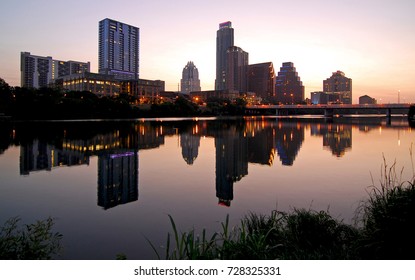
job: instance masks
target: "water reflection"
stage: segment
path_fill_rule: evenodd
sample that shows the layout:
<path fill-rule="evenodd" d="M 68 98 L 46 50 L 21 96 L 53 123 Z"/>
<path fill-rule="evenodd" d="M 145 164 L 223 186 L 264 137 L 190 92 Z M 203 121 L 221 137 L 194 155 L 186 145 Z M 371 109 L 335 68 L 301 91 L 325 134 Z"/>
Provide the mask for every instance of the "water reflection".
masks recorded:
<path fill-rule="evenodd" d="M 131 151 L 126 151 L 116 154 L 106 154 L 98 156 L 98 205 L 106 209 L 138 200 L 138 152 L 133 150 Z"/>
<path fill-rule="evenodd" d="M 342 119 L 328 123 L 323 119 L 304 119 L 246 118 L 248 119 L 206 120 L 113 122 L 49 122 L 5 124 L 0 129 L 0 155 L 12 145 L 20 146 L 20 175 L 29 176 L 32 172 L 51 171 L 57 168 L 90 164 L 90 157 L 98 157 L 97 184 L 97 204 L 104 209 L 109 209 L 119 205 L 137 201 L 139 197 L 139 150 L 156 149 L 165 144 L 165 137 L 177 136 L 183 159 L 190 167 L 198 158 L 201 139 L 205 137 L 213 138 L 215 147 L 215 187 L 218 204 L 229 207 L 234 197 L 234 184 L 249 174 L 248 163 L 269 166 L 276 164 L 276 156 L 283 166 L 293 166 L 305 139 L 305 135 L 308 130 L 312 137 L 322 137 L 322 148 L 330 150 L 333 156 L 342 157 L 352 149 L 352 128 L 357 125 L 359 130 L 367 132 L 373 129 L 383 129 L 382 119 L 365 120 L 361 123 L 360 119 Z M 389 128 L 397 127 L 410 129 L 406 124 L 398 123 L 389 124 Z"/>
<path fill-rule="evenodd" d="M 341 157 L 344 155 L 347 150 L 351 149 L 352 145 L 352 128 L 350 125 L 336 124 L 338 125 L 330 124 L 322 126 L 323 125 L 311 125 L 311 134 L 314 136 L 323 136 L 323 147 L 330 150 L 334 156 Z"/>

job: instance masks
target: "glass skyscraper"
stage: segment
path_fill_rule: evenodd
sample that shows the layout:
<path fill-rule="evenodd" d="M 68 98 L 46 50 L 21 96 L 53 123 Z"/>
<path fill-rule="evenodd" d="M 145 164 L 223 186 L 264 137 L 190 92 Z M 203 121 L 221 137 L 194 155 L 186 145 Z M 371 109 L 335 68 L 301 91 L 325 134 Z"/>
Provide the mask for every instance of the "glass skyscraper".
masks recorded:
<path fill-rule="evenodd" d="M 275 95 L 275 73 L 274 68 L 272 62 L 266 62 L 264 63 L 252 64 L 248 66 L 248 92 L 255 92 L 256 96 L 261 98 L 265 102 L 271 102 Z"/>
<path fill-rule="evenodd" d="M 244 51 L 239 47 L 234 46 L 227 49 L 227 57 L 226 80 L 226 89 L 232 91 L 246 92 L 248 88 L 247 73 L 249 57 L 248 53 Z"/>
<path fill-rule="evenodd" d="M 189 61 L 182 71 L 181 88 L 181 92 L 185 93 L 189 93 L 193 91 L 201 91 L 199 75 L 198 70 L 192 61 Z"/>
<path fill-rule="evenodd" d="M 114 75 L 116 79 L 123 80 L 139 79 L 139 28 L 107 18 L 99 22 L 99 73 L 104 74 L 109 74 Z"/>
<path fill-rule="evenodd" d="M 219 24 L 219 30 L 217 31 L 216 46 L 217 44 L 216 53 L 216 71 L 215 90 L 225 90 L 226 88 L 227 74 L 226 76 L 227 58 L 227 52 L 230 47 L 234 46 L 234 30 L 230 21 Z"/>

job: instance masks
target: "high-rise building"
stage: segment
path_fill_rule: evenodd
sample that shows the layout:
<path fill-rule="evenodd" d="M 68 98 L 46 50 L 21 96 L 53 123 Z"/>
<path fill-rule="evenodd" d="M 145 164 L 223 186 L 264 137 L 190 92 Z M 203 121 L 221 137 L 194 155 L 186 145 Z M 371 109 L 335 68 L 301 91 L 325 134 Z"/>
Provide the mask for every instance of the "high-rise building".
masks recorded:
<path fill-rule="evenodd" d="M 137 79 L 139 78 L 139 28 L 107 18 L 99 22 L 99 73 L 104 74 L 109 74 L 114 75 L 116 79 L 122 80 Z"/>
<path fill-rule="evenodd" d="M 55 60 L 50 56 L 45 57 L 30 54 L 30 52 L 21 52 L 21 86 L 24 87 L 35 88 L 46 87 L 54 80 L 61 77 L 74 74 L 79 74 L 90 71 L 90 62 L 67 61 Z"/>
<path fill-rule="evenodd" d="M 230 21 L 219 24 L 219 30 L 217 30 L 216 47 L 216 71 L 215 90 L 226 90 L 226 83 L 227 77 L 226 73 L 227 61 L 227 51 L 230 47 L 234 46 L 234 30 Z"/>
<path fill-rule="evenodd" d="M 256 96 L 261 98 L 266 101 L 270 101 L 275 95 L 275 73 L 274 68 L 272 62 L 265 62 L 267 63 L 253 64 L 248 66 L 248 91 L 256 93 Z"/>
<path fill-rule="evenodd" d="M 52 56 L 45 57 L 32 55 L 28 52 L 21 52 L 21 86 L 24 87 L 34 88 L 47 87 L 48 83 L 52 78 Z"/>
<path fill-rule="evenodd" d="M 181 92 L 184 93 L 189 93 L 195 91 L 201 91 L 199 76 L 198 70 L 192 61 L 189 61 L 182 71 L 181 88 Z"/>
<path fill-rule="evenodd" d="M 233 46 L 228 48 L 227 52 L 226 83 L 226 90 L 233 91 L 246 92 L 248 88 L 247 74 L 248 62 L 248 53 L 242 50 L 240 47 Z"/>
<path fill-rule="evenodd" d="M 61 77 L 69 75 L 80 74 L 87 72 L 90 72 L 90 62 L 65 61 L 56 60 L 52 60 L 52 80 L 54 80 Z"/>
<path fill-rule="evenodd" d="M 304 101 L 304 87 L 292 62 L 284 62 L 280 70 L 276 79 L 276 102 L 284 104 L 292 104 L 299 103 Z"/>
<path fill-rule="evenodd" d="M 335 103 L 352 104 L 352 79 L 346 77 L 342 71 L 333 72 L 331 77 L 323 81 L 323 90 L 326 94 L 331 95 L 338 95 L 338 98 Z"/>

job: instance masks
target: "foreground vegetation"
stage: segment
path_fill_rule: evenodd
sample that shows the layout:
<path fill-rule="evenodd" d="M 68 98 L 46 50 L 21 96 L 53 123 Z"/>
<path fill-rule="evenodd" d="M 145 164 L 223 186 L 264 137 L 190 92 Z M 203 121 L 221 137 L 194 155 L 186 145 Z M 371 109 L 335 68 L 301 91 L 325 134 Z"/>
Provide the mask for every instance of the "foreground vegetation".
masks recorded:
<path fill-rule="evenodd" d="M 194 229 L 187 232 L 179 233 L 173 218 L 169 216 L 173 231 L 173 235 L 168 234 L 164 251 L 161 255 L 156 247 L 150 242 L 158 258 L 175 259 L 275 259 L 298 260 L 324 260 L 333 259 L 337 260 L 376 259 L 415 259 L 415 230 L 414 226 L 415 218 L 415 180 L 402 183 L 398 183 L 397 176 L 393 165 L 388 171 L 385 166 L 384 175 L 379 188 L 374 186 L 370 189 L 368 200 L 362 202 L 357 212 L 355 225 L 349 225 L 335 219 L 326 211 L 317 211 L 301 209 L 295 209 L 290 213 L 274 210 L 270 215 L 261 215 L 252 213 L 243 218 L 238 226 L 230 229 L 228 216 L 221 224 L 221 231 L 215 233 L 208 237 L 205 229 L 201 234 L 197 234 Z"/>
<path fill-rule="evenodd" d="M 5 260 L 43 260 L 50 259 L 58 255 L 61 249 L 61 244 L 62 234 L 52 232 L 52 228 L 54 223 L 52 217 L 45 220 L 37 221 L 36 223 L 22 226 L 19 226 L 20 218 L 10 218 L 0 229 L 0 259 Z"/>

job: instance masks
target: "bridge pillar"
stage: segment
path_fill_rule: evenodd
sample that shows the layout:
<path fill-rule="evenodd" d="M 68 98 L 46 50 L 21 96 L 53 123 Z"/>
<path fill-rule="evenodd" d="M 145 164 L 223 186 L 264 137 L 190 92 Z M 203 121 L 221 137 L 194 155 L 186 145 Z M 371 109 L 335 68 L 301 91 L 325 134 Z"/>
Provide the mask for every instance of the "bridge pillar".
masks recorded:
<path fill-rule="evenodd" d="M 280 110 L 278 109 L 276 109 L 276 116 L 279 116 L 280 114 Z"/>
<path fill-rule="evenodd" d="M 411 105 L 408 112 L 408 120 L 409 124 L 411 127 L 415 127 L 415 105 Z"/>
<path fill-rule="evenodd" d="M 332 109 L 325 108 L 324 111 L 324 116 L 328 118 L 332 118 L 334 115 L 334 110 Z"/>
<path fill-rule="evenodd" d="M 386 121 L 389 126 L 391 123 L 391 114 L 392 116 L 391 112 L 391 108 L 387 108 L 386 111 Z"/>

